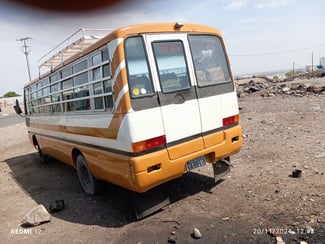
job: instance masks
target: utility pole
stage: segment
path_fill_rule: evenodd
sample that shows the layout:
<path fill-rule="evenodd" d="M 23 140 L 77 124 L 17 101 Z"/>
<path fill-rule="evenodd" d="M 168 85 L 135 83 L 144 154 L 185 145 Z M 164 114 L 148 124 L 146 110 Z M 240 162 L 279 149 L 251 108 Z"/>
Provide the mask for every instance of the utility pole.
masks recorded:
<path fill-rule="evenodd" d="M 31 50 L 31 46 L 29 46 L 28 47 L 27 42 L 33 38 L 30 37 L 25 37 L 15 40 L 18 41 L 22 42 L 22 50 L 25 55 L 26 59 L 27 66 L 29 78 L 30 82 L 31 80 L 31 76 L 29 63 L 28 56 Z"/>
<path fill-rule="evenodd" d="M 295 77 L 295 63 L 293 61 L 293 80 Z"/>
<path fill-rule="evenodd" d="M 314 67 L 313 60 L 313 51 L 311 55 L 312 61 L 311 59 L 312 63 L 312 65 L 311 69 L 312 67 L 311 72 L 311 77 L 313 78 L 314 73 L 313 75 L 314 69 L 313 65 Z"/>

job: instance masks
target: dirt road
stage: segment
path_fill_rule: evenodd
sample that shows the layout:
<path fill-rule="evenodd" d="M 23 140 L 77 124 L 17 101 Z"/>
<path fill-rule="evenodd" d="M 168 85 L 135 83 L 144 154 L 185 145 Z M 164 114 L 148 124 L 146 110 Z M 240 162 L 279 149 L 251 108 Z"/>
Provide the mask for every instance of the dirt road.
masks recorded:
<path fill-rule="evenodd" d="M 88 197 L 81 191 L 75 169 L 55 161 L 42 165 L 34 149 L 28 141 L 26 126 L 21 123 L 10 127 L 0 128 L 0 182 L 1 186 L 0 207 L 0 234 L 2 243 L 167 243 L 169 237 L 179 243 L 277 243 L 276 235 L 287 243 L 299 243 L 303 241 L 310 243 L 323 243 L 325 234 L 325 97 L 312 95 L 300 97 L 281 95 L 270 97 L 262 97 L 258 93 L 243 96 L 239 101 L 244 138 L 244 146 L 240 153 L 231 158 L 232 169 L 222 182 L 215 184 L 212 177 L 212 167 L 206 166 L 185 175 L 181 178 L 166 184 L 172 203 L 161 211 L 140 221 L 136 221 L 128 200 L 129 192 L 108 184 L 105 194 L 94 197 Z M 66 206 L 64 210 L 53 214 L 50 222 L 28 229 L 20 227 L 21 218 L 32 208 L 41 203 L 48 208 L 52 201 L 64 198 Z M 193 228 L 198 228 L 202 235 L 201 239 L 194 239 L 191 235 Z M 291 177 L 292 170 L 302 170 L 301 178 Z M 172 237 L 171 232 L 177 234 Z"/>

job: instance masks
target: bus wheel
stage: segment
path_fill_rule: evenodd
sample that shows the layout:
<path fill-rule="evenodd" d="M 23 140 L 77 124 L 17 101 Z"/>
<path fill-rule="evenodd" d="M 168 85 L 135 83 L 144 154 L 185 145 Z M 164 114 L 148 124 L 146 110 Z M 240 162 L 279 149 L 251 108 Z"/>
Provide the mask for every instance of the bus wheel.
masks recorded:
<path fill-rule="evenodd" d="M 39 158 L 40 158 L 42 163 L 48 163 L 49 161 L 49 157 L 43 154 L 43 153 L 40 146 L 39 145 L 37 141 L 37 139 L 34 143 L 34 146 L 35 148 L 38 152 Z"/>
<path fill-rule="evenodd" d="M 77 171 L 80 183 L 82 188 L 86 194 L 91 195 L 95 195 L 100 193 L 103 192 L 104 188 L 104 182 L 97 179 L 93 176 L 87 164 L 85 159 L 82 155 L 78 155 L 76 159 L 76 163 Z"/>

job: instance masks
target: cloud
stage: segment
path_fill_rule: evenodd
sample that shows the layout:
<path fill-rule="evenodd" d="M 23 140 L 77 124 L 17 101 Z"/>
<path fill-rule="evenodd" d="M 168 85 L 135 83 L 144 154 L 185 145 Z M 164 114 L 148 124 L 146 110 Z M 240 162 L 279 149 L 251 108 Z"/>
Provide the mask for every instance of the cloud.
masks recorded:
<path fill-rule="evenodd" d="M 255 7 L 260 9 L 265 8 L 277 8 L 281 7 L 286 6 L 294 2 L 294 0 L 264 0 L 265 1 L 260 1 L 262 2 L 256 4 Z"/>
<path fill-rule="evenodd" d="M 225 7 L 223 8 L 230 10 L 239 10 L 243 8 L 243 6 L 244 8 L 246 4 L 246 0 L 234 0 L 229 3 L 230 4 L 225 5 Z"/>

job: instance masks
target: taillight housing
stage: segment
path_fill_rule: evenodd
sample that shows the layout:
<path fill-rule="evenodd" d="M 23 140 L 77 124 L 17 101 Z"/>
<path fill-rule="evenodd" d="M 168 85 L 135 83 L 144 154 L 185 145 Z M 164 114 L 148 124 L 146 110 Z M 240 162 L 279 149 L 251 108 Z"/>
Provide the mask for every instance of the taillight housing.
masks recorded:
<path fill-rule="evenodd" d="M 164 135 L 145 140 L 133 143 L 132 144 L 132 148 L 133 152 L 140 152 L 151 149 L 157 147 L 165 145 L 166 141 L 166 136 Z"/>
<path fill-rule="evenodd" d="M 226 126 L 240 122 L 239 121 L 239 114 L 225 118 L 223 118 L 223 126 Z"/>

